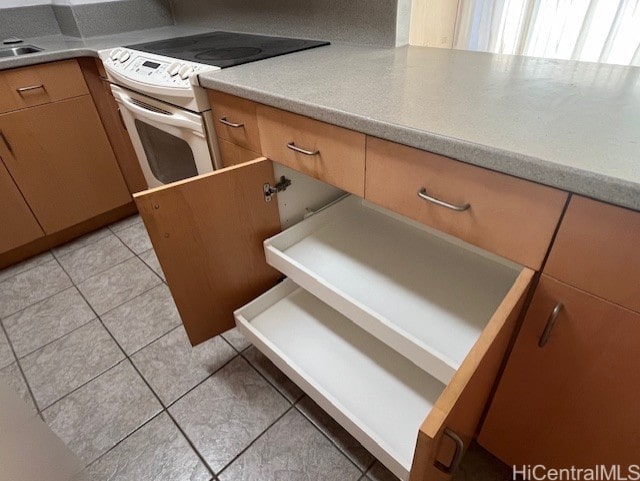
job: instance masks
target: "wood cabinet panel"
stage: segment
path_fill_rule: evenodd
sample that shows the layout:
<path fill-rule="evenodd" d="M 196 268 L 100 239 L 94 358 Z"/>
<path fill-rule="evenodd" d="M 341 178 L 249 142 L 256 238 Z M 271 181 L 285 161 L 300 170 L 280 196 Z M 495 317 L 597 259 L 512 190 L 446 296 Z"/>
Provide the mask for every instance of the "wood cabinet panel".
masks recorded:
<path fill-rule="evenodd" d="M 514 332 L 532 282 L 534 272 L 528 269 L 524 269 L 457 372 L 449 383 L 420 428 L 409 481 L 444 481 L 452 478 L 449 474 L 443 471 L 442 466 L 447 467 L 453 464 L 456 446 L 451 437 L 444 432 L 449 429 L 459 436 L 466 449 L 474 438 L 507 349 Z"/>
<path fill-rule="evenodd" d="M 640 379 L 637 358 L 638 344 L 640 340 L 640 315 L 597 298 L 543 275 L 539 284 L 479 437 L 479 443 L 508 464 L 542 464 L 548 467 L 591 467 L 597 464 L 620 464 L 624 466 L 638 462 L 638 441 L 640 437 L 640 419 L 637 414 Z M 563 304 L 546 346 L 539 347 L 538 342 L 552 311 L 559 302 Z"/>
<path fill-rule="evenodd" d="M 100 59 L 84 58 L 78 60 L 90 91 L 119 165 L 125 181 L 131 194 L 148 189 L 148 186 L 129 136 L 121 116 L 118 105 L 111 92 L 110 84 L 106 80 L 106 75 Z"/>
<path fill-rule="evenodd" d="M 209 91 L 208 93 L 211 106 L 213 112 L 214 128 L 219 139 L 225 139 L 234 144 L 255 152 L 260 152 L 261 148 L 256 109 L 257 103 L 217 91 Z M 237 125 L 237 128 L 224 123 L 224 122 Z"/>
<path fill-rule="evenodd" d="M 191 343 L 195 345 L 234 327 L 233 311 L 273 286 L 280 274 L 266 264 L 262 241 L 281 230 L 277 202 L 265 202 L 262 186 L 266 183 L 275 184 L 271 162 L 263 158 L 133 195 L 148 232 Z"/>
<path fill-rule="evenodd" d="M 545 273 L 559 280 L 640 313 L 640 251 L 638 244 L 640 237 L 640 213 L 573 195 L 545 268 Z"/>
<path fill-rule="evenodd" d="M 365 135 L 360 133 L 259 104 L 258 109 L 258 120 L 261 138 L 262 154 L 275 161 L 315 178 L 362 197 L 364 196 L 365 155 Z M 290 144 L 315 154 L 309 155 L 291 150 Z"/>
<path fill-rule="evenodd" d="M 218 143 L 222 166 L 227 167 L 247 162 L 261 156 L 260 154 L 244 148 L 222 139 L 218 139 Z"/>
<path fill-rule="evenodd" d="M 366 199 L 480 247 L 537 270 L 539 269 L 546 254 L 568 196 L 565 192 L 460 162 L 438 155 L 376 138 L 367 137 Z M 418 192 L 423 188 L 431 196 L 456 206 L 471 205 L 467 210 L 457 211 L 429 202 L 419 197 Z"/>
<path fill-rule="evenodd" d="M 30 66 L 0 72 L 0 113 L 21 109 L 88 94 L 88 89 L 76 59 L 56 62 Z"/>
<path fill-rule="evenodd" d="M 91 98 L 87 95 L 32 108 L 0 115 L 0 128 L 8 142 L 0 143 L 0 153 L 6 165 L 46 234 L 51 234 L 130 202 L 131 198 Z"/>
<path fill-rule="evenodd" d="M 0 161 L 0 226 L 2 226 L 0 232 L 0 253 L 3 253 L 44 236 L 43 232 L 2 161 Z"/>

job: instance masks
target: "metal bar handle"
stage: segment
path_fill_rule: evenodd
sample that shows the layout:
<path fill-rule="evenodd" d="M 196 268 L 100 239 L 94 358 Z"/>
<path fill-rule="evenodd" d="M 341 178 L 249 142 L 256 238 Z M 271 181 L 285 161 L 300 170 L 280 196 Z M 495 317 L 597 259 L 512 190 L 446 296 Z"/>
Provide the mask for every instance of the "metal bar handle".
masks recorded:
<path fill-rule="evenodd" d="M 311 151 L 295 146 L 295 142 L 289 142 L 287 145 L 288 148 L 294 151 L 305 155 L 312 156 L 319 155 L 321 151 L 317 150 Z"/>
<path fill-rule="evenodd" d="M 444 428 L 443 434 L 453 440 L 456 446 L 454 454 L 450 465 L 448 466 L 436 460 L 434 464 L 436 468 L 448 475 L 453 474 L 457 469 L 461 463 L 464 452 L 464 443 L 460 436 L 449 428 Z"/>
<path fill-rule="evenodd" d="M 44 84 L 38 84 L 40 85 L 35 85 L 31 86 L 18 88 L 16 89 L 18 93 L 22 93 L 25 92 L 39 89 L 46 90 Z"/>
<path fill-rule="evenodd" d="M 457 205 L 446 202 L 431 196 L 427 194 L 426 190 L 423 186 L 416 194 L 422 199 L 440 206 L 456 211 L 460 212 L 468 210 L 472 206 L 468 203 L 461 205 Z"/>
<path fill-rule="evenodd" d="M 558 303 L 554 308 L 550 315 L 548 319 L 544 330 L 539 340 L 538 345 L 540 348 L 544 347 L 547 343 L 550 337 L 551 332 L 556 322 L 559 315 L 563 308 L 563 303 Z"/>
<path fill-rule="evenodd" d="M 14 152 L 10 143 L 3 132 L 1 130 L 0 133 L 0 137 L 4 143 L 11 154 L 12 155 L 15 157 L 15 156 Z"/>
<path fill-rule="evenodd" d="M 234 128 L 239 128 L 244 127 L 244 123 L 234 123 L 227 120 L 227 117 L 223 117 L 219 119 L 219 122 L 229 127 Z"/>

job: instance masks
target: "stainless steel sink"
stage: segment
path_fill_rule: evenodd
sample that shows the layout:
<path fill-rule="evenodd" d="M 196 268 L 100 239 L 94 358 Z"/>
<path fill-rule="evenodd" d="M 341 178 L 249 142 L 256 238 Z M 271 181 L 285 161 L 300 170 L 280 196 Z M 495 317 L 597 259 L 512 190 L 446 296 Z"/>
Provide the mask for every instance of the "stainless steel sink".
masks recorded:
<path fill-rule="evenodd" d="M 24 45 L 20 46 L 6 47 L 0 48 L 0 58 L 21 56 L 22 55 L 34 53 L 42 51 L 44 49 L 31 45 Z"/>

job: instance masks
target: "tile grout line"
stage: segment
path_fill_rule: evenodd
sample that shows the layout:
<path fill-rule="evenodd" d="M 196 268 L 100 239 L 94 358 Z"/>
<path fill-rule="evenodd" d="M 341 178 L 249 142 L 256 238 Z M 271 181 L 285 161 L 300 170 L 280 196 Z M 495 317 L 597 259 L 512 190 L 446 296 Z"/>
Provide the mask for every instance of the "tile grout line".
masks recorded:
<path fill-rule="evenodd" d="M 363 469 L 359 467 L 353 459 L 347 454 L 346 450 L 343 449 L 326 433 L 308 416 L 298 407 L 300 401 L 306 397 L 310 398 L 315 403 L 313 399 L 305 393 L 303 397 L 294 404 L 296 411 L 300 414 L 318 431 L 347 459 L 364 475 L 376 462 L 377 458 L 372 454 L 356 439 L 356 440 L 371 456 L 374 460 Z M 350 436 L 352 435 L 345 430 Z M 320 409 L 326 413 L 321 407 Z M 333 419 L 329 414 L 329 418 Z M 342 426 L 340 426 L 343 430 Z"/>
<path fill-rule="evenodd" d="M 106 326 L 103 321 L 81 292 L 80 294 L 96 315 L 104 329 L 105 329 L 116 345 L 121 351 L 125 357 L 121 362 L 128 361 L 143 382 L 157 400 L 162 409 L 160 411 L 154 418 L 161 413 L 166 413 L 183 436 L 192 449 L 193 451 L 213 477 L 213 479 L 218 480 L 214 472 L 195 447 L 190 439 L 177 423 L 160 397 L 155 391 L 148 381 L 143 375 L 130 357 L 110 331 Z M 134 432 L 130 433 L 117 443 L 102 454 L 98 459 L 115 448 L 116 445 L 130 437 Z M 175 328 L 162 335 L 162 337 L 175 329 Z M 139 260 L 146 266 L 146 263 L 140 259 Z M 134 257 L 139 257 L 134 253 Z M 150 289 L 144 292 L 148 292 Z M 141 294 L 135 297 L 139 297 Z M 180 326 L 176 326 L 177 329 Z M 148 268 L 152 271 L 154 270 Z M 64 269 L 64 267 L 60 266 Z"/>
<path fill-rule="evenodd" d="M 0 317 L 1 321 L 8 318 L 23 311 L 28 308 L 47 300 L 51 298 L 72 287 L 75 287 L 75 283 L 63 268 L 64 275 L 65 274 L 72 285 L 65 287 L 60 290 L 17 310 L 4 315 Z M 46 264 L 54 261 L 60 266 L 58 261 L 55 257 L 51 257 L 53 258 L 39 265 L 17 274 L 6 280 L 1 282 L 1 284 L 10 280 L 17 276 L 29 271 L 38 267 L 44 266 Z"/>
<path fill-rule="evenodd" d="M 125 361 L 129 361 L 130 364 L 157 400 L 162 408 L 159 414 L 165 411 L 174 424 L 181 433 L 196 455 L 213 477 L 213 481 L 218 479 L 214 471 L 204 459 L 191 440 L 174 419 L 168 409 L 145 377 L 144 377 L 126 351 L 121 346 L 107 327 L 102 319 L 88 301 L 72 279 L 70 280 L 79 292 L 81 296 L 96 316 L 100 323 L 124 355 L 126 357 L 107 370 L 83 384 L 83 386 L 87 384 L 106 372 Z M 236 354 L 235 356 L 213 373 L 212 373 L 204 380 L 199 383 L 170 404 L 170 406 L 176 403 L 180 399 L 211 377 L 217 372 L 238 356 L 240 354 Z M 157 284 L 157 285 L 133 298 L 105 312 L 105 314 L 118 307 L 140 296 L 161 284 Z M 98 459 L 115 448 L 115 446 L 129 437 L 133 433 L 130 433 L 117 443 L 102 454 Z M 81 386 L 80 386 L 56 401 L 57 402 L 78 390 Z M 54 257 L 67 276 L 68 274 L 57 258 Z M 180 327 L 181 326 L 177 326 L 161 336 L 162 337 L 172 331 Z M 142 259 L 138 259 L 147 267 L 153 272 L 153 271 Z M 162 280 L 156 273 L 156 277 L 160 278 L 162 284 Z M 139 257 L 134 253 L 134 257 Z"/>
<path fill-rule="evenodd" d="M 143 428 L 149 424 L 165 412 L 165 410 L 163 409 L 142 424 L 136 428 L 130 433 L 117 442 L 106 451 L 96 458 L 91 461 L 85 465 L 85 470 L 105 456 L 119 445 L 121 444 L 130 437 Z"/>
<path fill-rule="evenodd" d="M 95 230 L 76 238 L 59 246 L 54 247 L 50 249 L 52 256 L 57 260 L 59 260 L 59 257 L 64 257 L 80 249 L 94 244 L 108 237 L 108 235 L 104 237 L 91 241 L 84 245 L 76 247 L 65 253 L 59 256 L 55 253 L 55 249 L 62 247 L 66 245 L 74 242 L 86 236 L 94 234 L 105 228 L 109 231 L 110 234 L 114 235 L 107 226 L 102 228 L 99 228 Z"/>
<path fill-rule="evenodd" d="M 29 394 L 33 402 L 37 412 L 36 414 L 40 416 L 41 411 L 34 395 L 31 387 L 27 379 L 23 369 L 19 360 L 15 352 L 15 350 L 11 341 L 2 322 L 0 322 L 0 328 L 4 334 L 6 338 L 15 360 L 15 362 L 26 386 Z"/>
<path fill-rule="evenodd" d="M 219 479 L 212 467 L 209 464 L 199 451 L 187 434 L 175 419 L 167 407 L 164 411 L 165 412 L 178 430 L 182 435 L 189 445 L 193 451 L 213 477 L 208 481 L 216 481 Z"/>
<path fill-rule="evenodd" d="M 66 274 L 70 278 L 74 285 L 81 284 L 101 274 L 103 274 L 109 270 L 118 266 L 138 256 L 134 254 L 132 256 L 113 264 L 106 268 L 94 273 L 87 277 L 77 281 L 70 275 L 66 269 L 64 269 Z M 54 257 L 60 266 L 64 268 L 62 264 L 58 258 Z M 126 248 L 131 252 L 131 249 Z"/>
<path fill-rule="evenodd" d="M 234 457 L 226 464 L 223 467 L 217 474 L 217 476 L 221 475 L 225 471 L 249 449 L 272 427 L 284 417 L 288 413 L 295 408 L 293 404 L 290 404 L 285 411 L 272 422 L 246 446 Z"/>
<path fill-rule="evenodd" d="M 60 336 L 53 339 L 26 353 L 16 359 L 23 359 L 31 355 L 45 347 L 46 347 L 58 341 L 71 334 L 97 319 L 97 317 L 92 317 L 92 318 L 84 322 L 80 325 L 75 327 L 69 331 Z M 71 286 L 74 288 L 76 286 Z"/>

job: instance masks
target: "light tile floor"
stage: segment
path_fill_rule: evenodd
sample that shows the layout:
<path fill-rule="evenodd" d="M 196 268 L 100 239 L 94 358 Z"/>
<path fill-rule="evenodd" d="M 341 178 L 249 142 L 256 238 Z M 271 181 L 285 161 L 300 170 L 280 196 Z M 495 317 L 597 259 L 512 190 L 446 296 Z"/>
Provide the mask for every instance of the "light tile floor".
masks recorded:
<path fill-rule="evenodd" d="M 268 481 L 272 480 L 391 481 L 396 479 L 376 459 L 234 329 L 195 348 L 190 346 L 143 224 L 136 215 L 0 272 L 0 375 L 86 464 L 90 480 L 129 481 L 161 480 L 166 481 Z M 455 479 L 460 480 L 509 480 L 509 470 L 479 448 L 472 447 Z"/>

